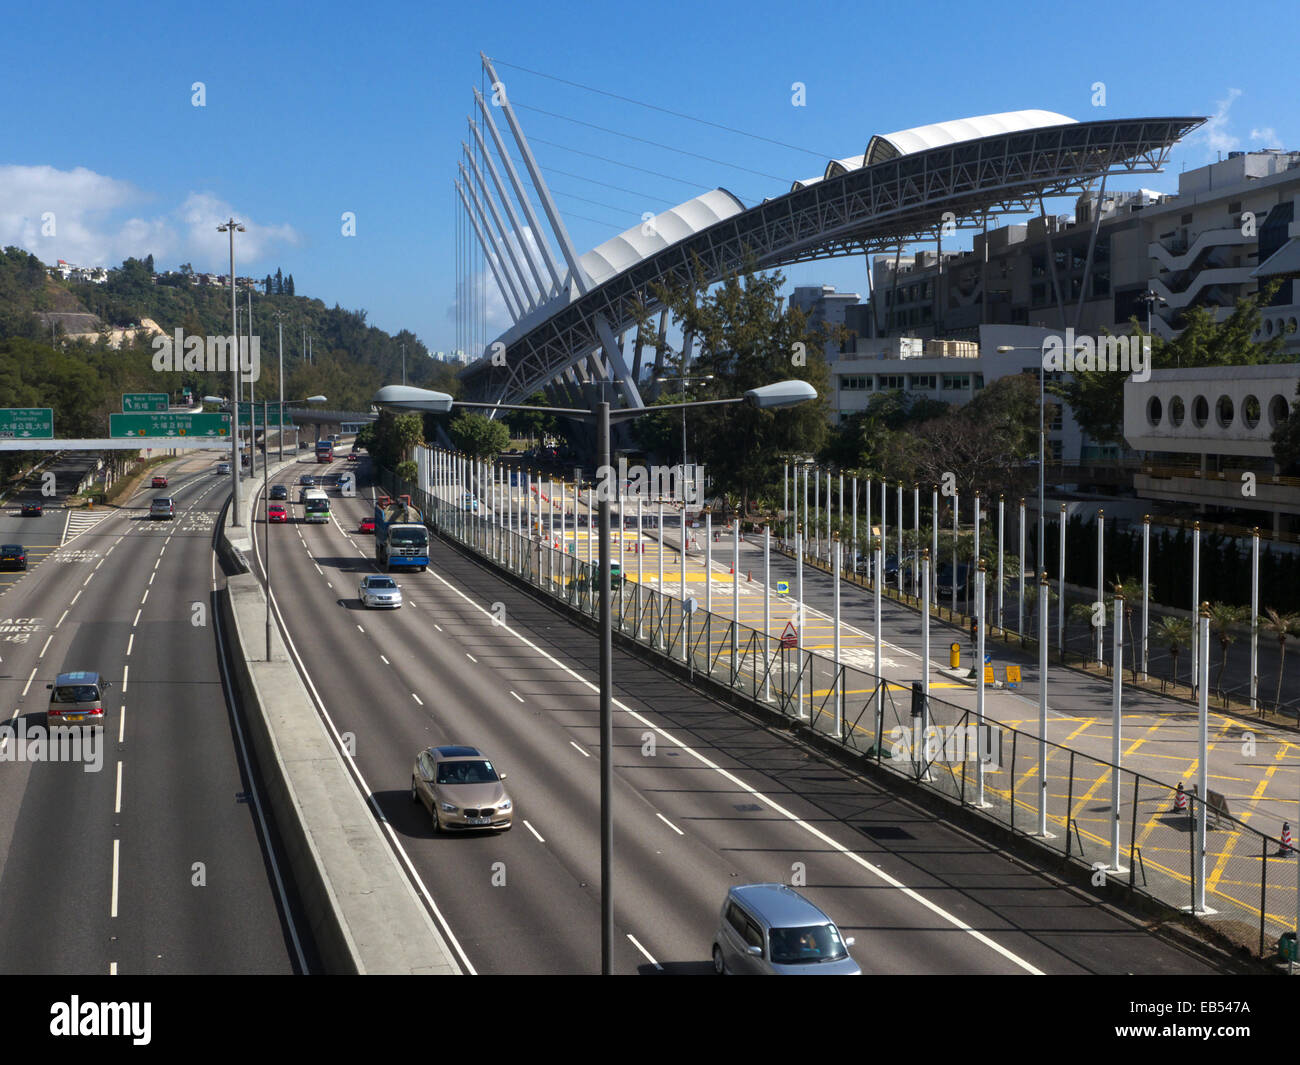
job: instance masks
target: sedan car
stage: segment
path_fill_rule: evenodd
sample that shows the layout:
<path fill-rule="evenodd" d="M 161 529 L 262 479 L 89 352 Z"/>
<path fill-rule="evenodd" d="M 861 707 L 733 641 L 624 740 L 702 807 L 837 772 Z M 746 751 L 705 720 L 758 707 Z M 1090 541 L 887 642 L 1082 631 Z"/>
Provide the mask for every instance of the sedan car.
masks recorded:
<path fill-rule="evenodd" d="M 160 475 L 152 477 L 152 488 L 163 488 L 168 487 L 168 477 Z"/>
<path fill-rule="evenodd" d="M 301 486 L 310 487 L 314 487 L 316 484 L 316 478 L 310 474 L 304 474 L 300 476 L 299 483 Z"/>
<path fill-rule="evenodd" d="M 276 484 L 271 486 L 269 496 L 270 500 L 288 500 L 289 497 L 288 486 L 284 484 Z"/>
<path fill-rule="evenodd" d="M 373 534 L 375 530 L 375 522 L 373 517 L 368 516 L 362 518 L 359 525 L 359 533 L 369 533 Z"/>
<path fill-rule="evenodd" d="M 175 511 L 173 502 L 170 497 L 157 497 L 150 502 L 149 519 L 163 519 L 170 520 L 174 519 Z"/>
<path fill-rule="evenodd" d="M 286 523 L 288 520 L 288 515 L 286 509 L 283 505 L 275 504 L 268 505 L 267 516 L 268 522 L 275 523 Z"/>
<path fill-rule="evenodd" d="M 0 570 L 9 570 L 26 571 L 28 567 L 26 555 L 24 547 L 19 544 L 2 544 L 0 548 Z"/>
<path fill-rule="evenodd" d="M 216 467 L 216 475 L 231 475 L 231 464 L 228 462 L 219 462 Z"/>
<path fill-rule="evenodd" d="M 504 831 L 513 825 L 513 803 L 502 782 L 506 779 L 478 749 L 465 746 L 429 747 L 417 756 L 411 782 L 411 799 L 429 809 L 434 831 L 476 829 Z"/>
<path fill-rule="evenodd" d="M 21 507 L 21 516 L 25 517 L 34 516 L 41 516 L 43 513 L 43 505 L 38 502 L 24 502 Z"/>
<path fill-rule="evenodd" d="M 379 575 L 368 575 L 360 582 L 358 595 L 363 607 L 398 608 L 402 607 L 402 596 L 400 588 L 391 576 Z"/>

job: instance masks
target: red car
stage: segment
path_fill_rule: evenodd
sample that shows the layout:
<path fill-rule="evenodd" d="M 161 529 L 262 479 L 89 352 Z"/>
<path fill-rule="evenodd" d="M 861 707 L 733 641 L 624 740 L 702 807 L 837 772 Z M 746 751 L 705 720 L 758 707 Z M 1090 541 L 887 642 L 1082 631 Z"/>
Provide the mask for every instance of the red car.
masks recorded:
<path fill-rule="evenodd" d="M 152 477 L 152 488 L 163 488 L 168 487 L 168 477 L 160 475 Z"/>
<path fill-rule="evenodd" d="M 274 523 L 286 523 L 288 519 L 286 508 L 283 505 L 273 504 L 268 507 L 268 521 Z"/>
<path fill-rule="evenodd" d="M 364 533 L 374 533 L 375 529 L 375 523 L 373 517 L 365 517 L 360 520 L 359 532 Z"/>

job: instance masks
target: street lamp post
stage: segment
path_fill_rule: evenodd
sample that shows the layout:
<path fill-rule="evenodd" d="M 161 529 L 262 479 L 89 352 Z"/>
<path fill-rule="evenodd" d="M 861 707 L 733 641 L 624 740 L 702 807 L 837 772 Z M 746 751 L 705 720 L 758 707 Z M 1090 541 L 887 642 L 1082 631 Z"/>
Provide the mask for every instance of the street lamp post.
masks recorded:
<path fill-rule="evenodd" d="M 230 282 L 232 317 L 232 331 L 235 350 L 232 369 L 231 408 L 232 489 L 233 527 L 240 527 L 240 506 L 241 502 L 240 479 L 238 410 L 240 365 L 238 345 L 237 310 L 237 297 L 235 283 L 234 233 L 245 231 L 245 226 L 231 217 L 227 222 L 217 226 L 217 232 L 229 232 L 230 262 Z"/>
<path fill-rule="evenodd" d="M 448 413 L 454 405 L 499 410 L 533 410 L 595 422 L 599 463 L 608 472 L 611 422 L 628 420 L 649 413 L 684 406 L 726 405 L 745 402 L 761 409 L 777 409 L 796 405 L 816 398 L 816 390 L 804 380 L 787 380 L 749 390 L 742 396 L 647 408 L 627 408 L 612 412 L 608 401 L 602 400 L 591 410 L 457 401 L 447 394 L 406 386 L 384 386 L 371 400 L 375 405 L 414 410 Z M 603 975 L 612 974 L 613 932 L 613 836 L 612 791 L 613 752 L 612 731 L 612 624 L 610 586 L 609 477 L 600 480 L 599 503 L 600 538 L 599 553 L 600 634 L 599 691 L 601 750 L 601 954 Z M 685 544 L 685 524 L 683 515 L 683 573 Z"/>
<path fill-rule="evenodd" d="M 685 482 L 687 463 L 686 404 L 681 405 L 682 413 L 682 477 L 683 509 L 683 523 L 685 520 L 685 513 L 686 493 Z M 669 377 L 656 377 L 657 382 L 661 384 L 670 383 L 678 383 L 687 384 L 707 382 L 714 379 L 713 373 L 699 376 Z M 703 484 L 701 483 L 696 497 L 702 496 Z"/>

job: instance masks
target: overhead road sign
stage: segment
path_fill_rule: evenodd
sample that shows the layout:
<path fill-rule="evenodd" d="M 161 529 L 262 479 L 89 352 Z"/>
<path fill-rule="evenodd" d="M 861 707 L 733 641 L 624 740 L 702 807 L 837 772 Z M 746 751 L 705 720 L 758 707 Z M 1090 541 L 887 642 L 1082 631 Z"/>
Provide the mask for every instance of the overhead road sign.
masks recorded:
<path fill-rule="evenodd" d="M 53 439 L 53 425 L 52 408 L 1 408 L 0 413 L 0 439 Z"/>
<path fill-rule="evenodd" d="M 230 437 L 230 420 L 228 414 L 176 413 L 110 414 L 110 438 L 151 437 L 155 438 L 194 437 L 217 439 Z"/>
<path fill-rule="evenodd" d="M 167 412 L 169 397 L 167 393 L 129 393 L 122 396 L 122 409 L 124 413 Z"/>

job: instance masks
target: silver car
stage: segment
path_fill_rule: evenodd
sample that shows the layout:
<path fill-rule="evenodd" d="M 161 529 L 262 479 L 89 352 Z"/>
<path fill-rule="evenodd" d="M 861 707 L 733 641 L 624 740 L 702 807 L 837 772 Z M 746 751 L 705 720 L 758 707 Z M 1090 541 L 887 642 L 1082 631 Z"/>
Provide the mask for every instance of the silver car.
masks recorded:
<path fill-rule="evenodd" d="M 712 949 L 714 971 L 720 974 L 861 975 L 861 969 L 848 953 L 854 938 L 843 939 L 833 921 L 812 903 L 793 889 L 783 884 L 765 883 L 732 887 L 724 901 Z"/>
<path fill-rule="evenodd" d="M 159 519 L 174 520 L 175 510 L 172 497 L 156 497 L 151 501 L 149 515 L 150 520 Z"/>
<path fill-rule="evenodd" d="M 513 823 L 513 803 L 503 784 L 507 774 L 499 774 L 491 762 L 477 748 L 462 746 L 429 747 L 417 756 L 411 780 L 411 800 L 421 804 L 430 811 L 434 832 L 456 829 L 509 830 Z"/>
<path fill-rule="evenodd" d="M 402 607 L 402 595 L 400 587 L 391 577 L 383 575 L 366 575 L 359 584 L 359 597 L 364 607 L 392 608 L 396 609 Z"/>

